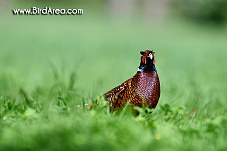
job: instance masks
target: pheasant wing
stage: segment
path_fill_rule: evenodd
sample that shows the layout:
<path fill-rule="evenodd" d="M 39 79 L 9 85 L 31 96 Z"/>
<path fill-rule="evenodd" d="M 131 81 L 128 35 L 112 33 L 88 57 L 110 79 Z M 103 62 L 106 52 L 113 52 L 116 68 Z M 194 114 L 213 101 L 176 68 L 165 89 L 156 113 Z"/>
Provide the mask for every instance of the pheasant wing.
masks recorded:
<path fill-rule="evenodd" d="M 126 103 L 129 99 L 129 95 L 128 95 L 131 90 L 130 91 L 131 87 L 132 78 L 124 82 L 120 85 L 116 87 L 104 94 L 105 98 L 110 102 L 110 107 L 113 108 L 118 108 L 125 105 Z"/>
<path fill-rule="evenodd" d="M 128 84 L 131 80 L 132 79 L 130 79 L 126 81 L 120 85 L 112 89 L 104 94 L 105 98 L 110 101 L 112 101 L 118 99 L 118 96 L 124 92 L 127 88 Z"/>

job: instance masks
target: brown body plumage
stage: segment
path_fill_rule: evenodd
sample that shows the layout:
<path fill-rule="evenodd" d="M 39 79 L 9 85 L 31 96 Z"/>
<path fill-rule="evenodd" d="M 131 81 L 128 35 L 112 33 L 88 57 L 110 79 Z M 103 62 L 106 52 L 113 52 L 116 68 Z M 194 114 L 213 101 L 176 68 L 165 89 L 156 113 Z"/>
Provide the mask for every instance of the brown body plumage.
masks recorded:
<path fill-rule="evenodd" d="M 104 94 L 104 96 L 109 102 L 110 108 L 112 111 L 116 109 L 122 108 L 129 100 L 130 102 L 130 106 L 137 106 L 141 107 L 143 106 L 147 106 L 151 108 L 155 108 L 158 102 L 160 95 L 160 84 L 158 74 L 154 64 L 155 62 L 154 52 L 152 51 L 146 50 L 145 52 L 141 52 L 142 55 L 141 60 L 140 67 L 139 65 L 138 71 L 134 76 L 123 83 Z"/>

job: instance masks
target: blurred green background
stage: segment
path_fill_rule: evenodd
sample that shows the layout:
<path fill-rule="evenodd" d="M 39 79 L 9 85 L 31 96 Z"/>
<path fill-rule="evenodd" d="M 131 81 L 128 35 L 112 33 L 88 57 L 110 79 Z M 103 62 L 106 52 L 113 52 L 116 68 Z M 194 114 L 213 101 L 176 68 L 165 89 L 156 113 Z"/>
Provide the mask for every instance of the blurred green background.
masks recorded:
<path fill-rule="evenodd" d="M 226 101 L 227 97 L 227 72 L 226 67 L 227 45 L 226 41 L 227 37 L 227 0 L 217 0 L 200 1 L 192 0 L 129 0 L 121 1 L 99 0 L 93 1 L 83 0 L 53 1 L 49 0 L 43 1 L 1 0 L 0 7 L 0 150 L 60 150 L 64 149 L 71 150 L 87 150 L 91 148 L 95 150 L 214 150 L 226 150 L 227 146 L 225 142 L 227 135 Z M 141 112 L 141 116 L 135 117 L 126 113 L 119 115 L 111 114 L 101 107 L 92 111 L 78 110 L 72 107 L 85 102 L 90 102 L 105 92 L 131 77 L 136 73 L 140 57 L 139 50 L 151 49 L 155 50 L 157 60 L 156 67 L 158 71 L 161 83 L 161 97 L 157 109 L 151 114 Z M 19 8 L 30 8 L 34 6 L 41 8 L 45 7 L 58 8 L 80 8 L 84 9 L 84 14 L 72 16 L 49 15 L 25 16 L 12 14 L 12 9 Z"/>

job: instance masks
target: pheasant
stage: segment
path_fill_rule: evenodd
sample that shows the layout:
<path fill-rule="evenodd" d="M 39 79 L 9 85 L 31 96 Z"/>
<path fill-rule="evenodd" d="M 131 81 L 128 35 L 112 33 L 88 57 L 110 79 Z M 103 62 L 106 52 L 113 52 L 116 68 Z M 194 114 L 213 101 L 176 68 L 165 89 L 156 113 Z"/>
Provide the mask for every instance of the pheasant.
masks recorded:
<path fill-rule="evenodd" d="M 160 84 L 158 74 L 155 66 L 155 62 L 156 60 L 154 54 L 156 53 L 152 50 L 153 51 L 147 50 L 139 52 L 142 56 L 141 55 L 141 60 L 140 65 L 136 74 L 131 78 L 127 80 L 120 85 L 107 92 L 104 94 L 104 98 L 108 101 L 109 101 L 110 110 L 113 111 L 117 109 L 121 109 L 130 100 L 129 104 L 131 107 L 136 106 L 142 107 L 143 106 L 147 106 L 150 108 L 155 108 L 158 102 L 160 95 Z"/>

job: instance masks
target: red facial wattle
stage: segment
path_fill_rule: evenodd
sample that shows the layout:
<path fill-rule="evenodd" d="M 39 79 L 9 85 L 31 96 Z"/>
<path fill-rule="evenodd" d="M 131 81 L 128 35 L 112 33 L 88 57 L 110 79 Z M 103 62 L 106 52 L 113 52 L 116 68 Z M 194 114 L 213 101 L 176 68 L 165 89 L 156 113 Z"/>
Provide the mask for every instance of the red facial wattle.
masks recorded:
<path fill-rule="evenodd" d="M 146 56 L 142 56 L 142 63 L 146 64 Z"/>

